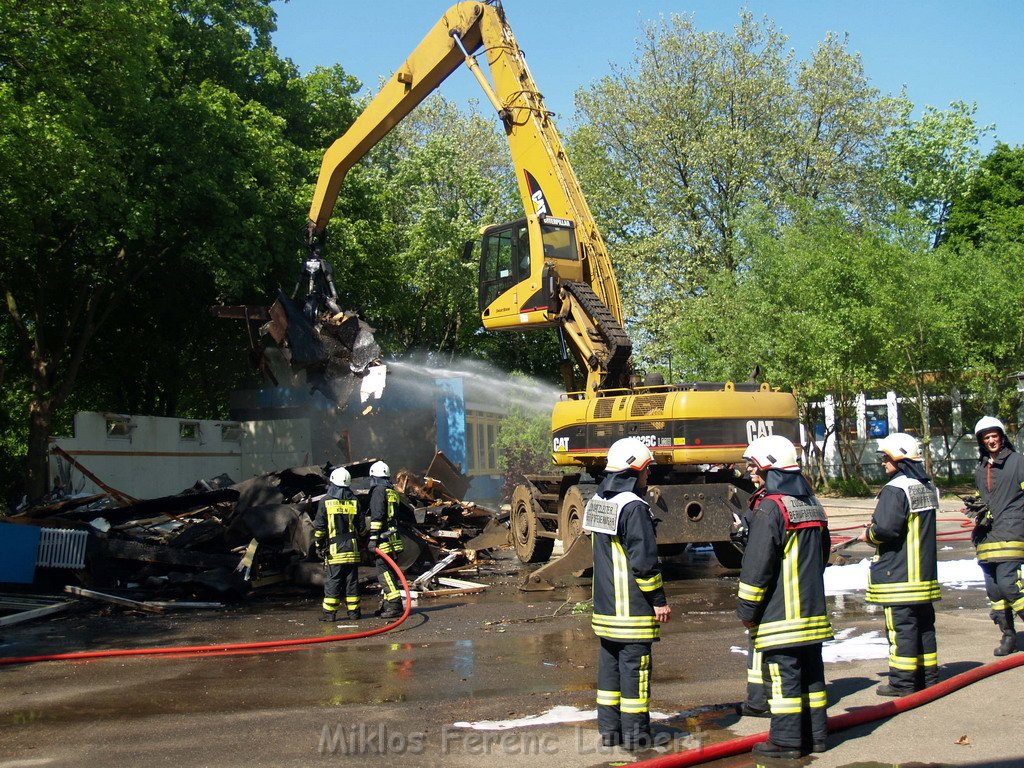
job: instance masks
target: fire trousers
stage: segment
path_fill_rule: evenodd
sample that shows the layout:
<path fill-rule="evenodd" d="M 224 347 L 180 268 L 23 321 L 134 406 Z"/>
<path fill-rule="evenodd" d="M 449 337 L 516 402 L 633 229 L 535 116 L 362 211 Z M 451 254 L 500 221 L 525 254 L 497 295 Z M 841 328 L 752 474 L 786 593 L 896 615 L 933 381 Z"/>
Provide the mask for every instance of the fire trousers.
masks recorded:
<path fill-rule="evenodd" d="M 621 738 L 621 743 L 630 749 L 649 744 L 651 739 L 649 709 L 652 666 L 651 643 L 625 643 L 601 638 L 598 658 L 597 701 L 598 730 L 604 737 L 614 739 Z"/>
<path fill-rule="evenodd" d="M 820 642 L 804 646 L 764 649 L 762 672 L 768 691 L 768 702 L 771 713 L 770 740 L 778 746 L 808 750 L 814 743 L 825 744 L 827 739 L 827 702 Z"/>
<path fill-rule="evenodd" d="M 340 608 L 342 595 L 344 595 L 345 609 L 350 612 L 359 612 L 360 602 L 358 588 L 358 564 L 325 564 L 324 595 L 322 607 L 325 612 L 337 612 Z"/>
<path fill-rule="evenodd" d="M 762 671 L 763 661 L 763 656 L 761 652 L 755 649 L 753 639 L 748 636 L 747 675 L 747 689 L 746 704 L 750 709 L 764 711 L 768 710 L 767 694 Z"/>
<path fill-rule="evenodd" d="M 889 684 L 893 688 L 907 693 L 936 684 L 938 680 L 937 650 L 935 628 L 935 610 L 931 602 L 908 605 L 892 605 L 884 608 L 889 647 Z"/>
<path fill-rule="evenodd" d="M 382 558 L 378 556 L 375 559 L 377 577 L 382 591 L 382 598 L 385 603 L 392 603 L 401 599 L 402 594 L 400 582 L 397 575 L 388 563 Z"/>
<path fill-rule="evenodd" d="M 993 620 L 1001 626 L 1002 616 L 1007 620 L 1011 629 L 1013 625 L 1013 613 L 1024 614 L 1024 600 L 1021 569 L 1023 561 L 1017 560 L 1000 562 L 980 562 L 984 574 L 986 590 L 990 605 L 990 614 Z"/>

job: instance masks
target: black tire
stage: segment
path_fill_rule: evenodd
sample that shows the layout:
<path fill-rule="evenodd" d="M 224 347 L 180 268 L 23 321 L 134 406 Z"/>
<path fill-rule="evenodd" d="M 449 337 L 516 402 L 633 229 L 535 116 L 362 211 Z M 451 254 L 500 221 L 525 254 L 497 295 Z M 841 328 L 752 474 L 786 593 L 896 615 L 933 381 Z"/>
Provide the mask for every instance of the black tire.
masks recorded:
<path fill-rule="evenodd" d="M 740 569 L 742 564 L 742 552 L 730 541 L 719 541 L 712 543 L 713 550 L 720 563 L 724 568 L 731 569 Z"/>
<path fill-rule="evenodd" d="M 566 492 L 561 504 L 559 524 L 559 533 L 563 543 L 563 550 L 567 551 L 576 539 L 583 534 L 583 517 L 585 502 L 578 486 L 571 486 Z"/>
<path fill-rule="evenodd" d="M 526 486 L 518 485 L 513 493 L 511 507 L 510 524 L 514 546 L 519 560 L 525 564 L 547 562 L 552 552 L 554 539 L 538 536 L 538 532 L 542 529 L 541 521 L 537 518 L 538 506 Z"/>

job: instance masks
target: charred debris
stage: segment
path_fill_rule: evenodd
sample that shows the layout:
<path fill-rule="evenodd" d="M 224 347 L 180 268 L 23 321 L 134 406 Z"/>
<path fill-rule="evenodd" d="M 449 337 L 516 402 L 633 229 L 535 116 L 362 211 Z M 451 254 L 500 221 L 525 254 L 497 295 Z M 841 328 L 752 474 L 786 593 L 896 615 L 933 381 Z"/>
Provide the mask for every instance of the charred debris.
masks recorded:
<path fill-rule="evenodd" d="M 224 475 L 203 481 L 177 495 L 137 501 L 107 486 L 108 492 L 83 497 L 56 499 L 9 516 L 5 522 L 40 527 L 50 533 L 69 532 L 85 545 L 76 563 L 60 562 L 60 569 L 38 568 L 35 587 L 79 582 L 65 591 L 96 598 L 95 589 L 116 603 L 148 611 L 147 606 L 170 607 L 176 601 L 233 601 L 277 584 L 276 589 L 313 591 L 322 585 L 323 568 L 314 553 L 312 521 L 317 502 L 325 492 L 332 465 L 288 468 L 236 483 Z M 508 544 L 507 515 L 460 499 L 468 487 L 468 479 L 439 451 L 424 474 L 400 470 L 393 479 L 400 498 L 399 529 L 405 548 L 396 561 L 412 582 L 418 574 L 421 590 L 437 584 L 438 577 L 475 566 L 488 550 Z M 364 508 L 369 489 L 368 471 L 375 458 L 344 464 L 353 477 L 352 487 Z M 372 564 L 364 554 L 364 565 Z"/>

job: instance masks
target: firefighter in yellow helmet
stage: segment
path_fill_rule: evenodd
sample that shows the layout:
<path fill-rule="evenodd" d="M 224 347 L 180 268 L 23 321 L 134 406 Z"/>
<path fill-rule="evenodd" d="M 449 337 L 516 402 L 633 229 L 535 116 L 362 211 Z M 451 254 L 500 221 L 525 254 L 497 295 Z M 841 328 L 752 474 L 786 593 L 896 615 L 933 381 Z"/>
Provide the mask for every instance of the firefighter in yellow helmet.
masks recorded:
<path fill-rule="evenodd" d="M 359 540 L 364 528 L 356 498 L 350 487 L 351 476 L 347 469 L 340 467 L 331 471 L 327 492 L 318 503 L 313 523 L 316 552 L 325 563 L 324 596 L 320 621 L 335 621 L 343 593 L 348 619 L 358 620 L 361 616 L 358 588 Z"/>
<path fill-rule="evenodd" d="M 660 638 L 660 624 L 669 621 L 671 614 L 663 586 L 657 551 L 654 515 L 644 498 L 653 456 L 648 448 L 637 438 L 626 438 L 612 444 L 608 452 L 604 478 L 584 511 L 584 529 L 591 533 L 594 556 L 592 629 L 600 640 L 598 662 L 597 695 L 598 728 L 604 746 L 621 746 L 632 751 L 653 746 L 649 712 L 652 643 Z"/>
<path fill-rule="evenodd" d="M 821 648 L 823 642 L 834 637 L 826 610 L 823 574 L 831 544 L 826 515 L 800 470 L 794 445 L 782 436 L 767 436 L 753 441 L 743 453 L 752 479 L 759 488 L 754 494 L 748 539 L 744 552 L 738 591 L 737 615 L 751 634 L 755 648 L 762 654 L 762 675 L 769 692 L 771 720 L 768 740 L 754 745 L 753 754 L 763 757 L 797 758 L 809 752 L 824 752 L 827 748 L 827 704 Z"/>
<path fill-rule="evenodd" d="M 877 547 L 870 571 L 866 601 L 883 605 L 889 642 L 889 682 L 875 691 L 882 696 L 903 696 L 938 682 L 938 669 L 934 601 L 941 599 L 937 572 L 936 531 L 937 489 L 924 471 L 920 444 L 912 435 L 895 433 L 880 440 L 878 450 L 884 470 L 891 479 L 881 490 L 870 524 L 858 538 Z"/>
<path fill-rule="evenodd" d="M 370 521 L 370 536 L 367 549 L 372 553 L 377 549 L 392 557 L 404 549 L 397 527 L 399 497 L 392 484 L 388 465 L 382 461 L 376 461 L 370 468 L 371 487 L 369 497 Z M 402 615 L 403 609 L 401 586 L 397 575 L 388 563 L 379 555 L 375 555 L 376 570 L 382 593 L 382 601 L 381 614 L 382 618 L 394 618 Z"/>

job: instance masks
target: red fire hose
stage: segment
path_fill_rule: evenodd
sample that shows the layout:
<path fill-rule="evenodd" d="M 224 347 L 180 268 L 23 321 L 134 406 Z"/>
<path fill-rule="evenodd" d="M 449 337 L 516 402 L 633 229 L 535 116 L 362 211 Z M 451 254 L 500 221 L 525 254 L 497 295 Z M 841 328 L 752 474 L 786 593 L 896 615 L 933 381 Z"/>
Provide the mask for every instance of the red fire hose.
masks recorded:
<path fill-rule="evenodd" d="M 392 623 L 372 630 L 348 634 L 246 643 L 127 649 L 68 653 L 33 656 L 0 658 L 0 665 L 6 665 L 63 660 L 75 660 L 148 655 L 179 655 L 183 656 L 202 655 L 218 656 L 245 653 L 257 653 L 288 649 L 292 647 L 364 638 L 384 633 L 396 628 L 408 618 L 411 608 L 411 595 L 409 586 L 404 574 L 395 562 L 386 554 L 377 549 L 375 553 L 384 559 L 395 571 L 399 577 L 406 596 L 404 613 Z"/>
<path fill-rule="evenodd" d="M 828 718 L 828 730 L 832 733 L 892 716 L 928 703 L 994 674 L 1024 665 L 1024 654 L 1014 654 L 995 662 L 967 671 L 921 691 L 876 705 Z M 630 768 L 679 768 L 697 765 L 719 759 L 749 752 L 754 745 L 767 739 L 768 732 L 757 734 L 631 764 Z"/>

